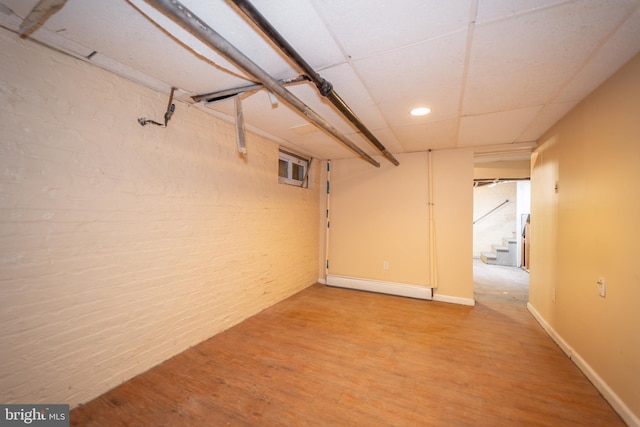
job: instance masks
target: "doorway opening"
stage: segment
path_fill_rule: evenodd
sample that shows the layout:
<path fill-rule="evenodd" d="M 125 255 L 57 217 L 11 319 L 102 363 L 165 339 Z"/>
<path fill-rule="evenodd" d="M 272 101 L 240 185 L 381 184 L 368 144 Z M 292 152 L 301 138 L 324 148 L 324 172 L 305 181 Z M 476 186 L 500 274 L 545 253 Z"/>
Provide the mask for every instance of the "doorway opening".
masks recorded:
<path fill-rule="evenodd" d="M 506 158 L 496 159 L 476 158 L 474 166 L 473 213 L 473 254 L 474 294 L 478 297 L 489 295 L 526 302 L 528 298 L 528 270 L 529 262 L 528 221 L 530 217 L 531 196 L 530 183 L 530 160 L 528 154 L 518 158 Z"/>

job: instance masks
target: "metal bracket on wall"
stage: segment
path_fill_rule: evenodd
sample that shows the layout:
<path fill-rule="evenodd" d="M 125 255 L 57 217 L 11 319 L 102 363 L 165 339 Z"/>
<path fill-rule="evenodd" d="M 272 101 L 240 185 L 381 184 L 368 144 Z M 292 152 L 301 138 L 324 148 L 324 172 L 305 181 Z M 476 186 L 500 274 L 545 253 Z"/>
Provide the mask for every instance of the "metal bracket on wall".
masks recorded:
<path fill-rule="evenodd" d="M 164 123 L 160 123 L 156 121 L 150 119 L 142 118 L 137 118 L 140 125 L 144 126 L 147 124 L 152 124 L 166 128 L 169 120 L 174 112 L 175 108 L 175 104 L 173 104 L 173 99 L 176 88 L 172 86 L 168 104 L 167 109 L 164 116 Z"/>

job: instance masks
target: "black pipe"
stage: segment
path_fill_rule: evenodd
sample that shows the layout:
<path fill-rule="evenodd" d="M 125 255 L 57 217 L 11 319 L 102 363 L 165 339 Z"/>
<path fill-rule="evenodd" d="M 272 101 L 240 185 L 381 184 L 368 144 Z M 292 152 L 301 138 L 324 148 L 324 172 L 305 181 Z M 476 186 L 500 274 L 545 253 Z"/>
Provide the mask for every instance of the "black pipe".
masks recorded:
<path fill-rule="evenodd" d="M 369 130 L 353 111 L 334 90 L 331 83 L 322 78 L 300 55 L 284 38 L 248 0 L 231 0 L 273 43 L 299 67 L 303 70 L 316 85 L 320 93 L 329 99 L 332 104 L 374 145 L 376 149 L 397 167 L 399 163 L 395 158 Z"/>
<path fill-rule="evenodd" d="M 266 88 L 288 104 L 298 110 L 308 119 L 333 136 L 344 145 L 356 153 L 362 158 L 376 167 L 381 166 L 378 162 L 352 142 L 348 138 L 292 93 L 282 86 L 271 76 L 192 12 L 177 0 L 145 0 L 161 11 L 194 36 L 222 55 L 248 74 L 262 83 Z"/>

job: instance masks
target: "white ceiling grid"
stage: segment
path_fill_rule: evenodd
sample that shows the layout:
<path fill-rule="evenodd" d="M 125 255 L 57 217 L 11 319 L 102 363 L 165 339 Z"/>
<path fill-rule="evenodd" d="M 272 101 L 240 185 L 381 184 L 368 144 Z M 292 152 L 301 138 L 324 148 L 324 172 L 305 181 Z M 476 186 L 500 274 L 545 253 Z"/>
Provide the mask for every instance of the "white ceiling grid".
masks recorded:
<path fill-rule="evenodd" d="M 334 88 L 391 153 L 398 153 L 472 146 L 478 152 L 497 145 L 507 152 L 518 143 L 535 141 L 560 118 L 640 50 L 640 0 L 400 0 L 392 2 L 385 0 L 253 0 L 253 4 L 316 71 L 333 84 Z M 192 95 L 244 86 L 251 80 L 232 63 L 201 42 L 143 0 L 70 0 L 30 37 L 168 94 L 172 86 L 179 88 L 178 98 L 189 102 Z M 274 107 L 263 90 L 242 95 L 246 127 L 317 158 L 339 158 L 356 156 L 324 132 L 295 132 L 308 120 L 282 102 Z M 276 79 L 294 77 L 301 73 L 244 19 L 229 0 L 182 0 L 183 4 Z M 304 82 L 286 87 L 369 154 L 377 154 L 373 147 L 320 96 L 312 83 Z M 13 14 L 0 12 L 0 25 L 15 31 L 39 0 L 0 0 Z M 233 101 L 227 100 L 209 104 L 199 103 L 200 109 L 233 121 Z M 409 110 L 423 104 L 433 109 L 430 115 L 418 118 L 409 116 Z"/>

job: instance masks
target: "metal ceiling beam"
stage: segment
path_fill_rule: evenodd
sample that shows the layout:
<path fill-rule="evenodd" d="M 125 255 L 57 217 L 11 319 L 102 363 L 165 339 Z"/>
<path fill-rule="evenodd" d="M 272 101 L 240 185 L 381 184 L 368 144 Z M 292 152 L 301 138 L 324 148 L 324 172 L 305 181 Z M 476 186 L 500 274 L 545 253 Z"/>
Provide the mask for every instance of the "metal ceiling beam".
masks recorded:
<path fill-rule="evenodd" d="M 266 88 L 292 107 L 298 110 L 311 121 L 337 139 L 344 145 L 356 153 L 365 160 L 378 168 L 380 164 L 351 141 L 344 135 L 292 93 L 282 86 L 271 76 L 209 26 L 177 0 L 144 0 L 161 11 L 194 36 L 225 57 L 247 73 L 262 83 Z"/>
<path fill-rule="evenodd" d="M 231 0 L 272 42 L 300 68 L 305 72 L 316 85 L 320 93 L 329 99 L 332 104 L 373 144 L 376 149 L 397 167 L 399 163 L 394 157 L 356 115 L 355 113 L 335 91 L 330 83 L 321 77 L 301 56 L 248 0 Z"/>
<path fill-rule="evenodd" d="M 231 97 L 243 93 L 263 89 L 265 85 L 259 84 L 253 84 L 240 87 L 234 88 L 192 96 L 193 102 L 198 102 L 202 101 L 209 102 L 213 102 Z M 278 83 L 282 86 L 310 80 L 308 76 L 304 75 L 286 79 L 278 80 Z"/>

